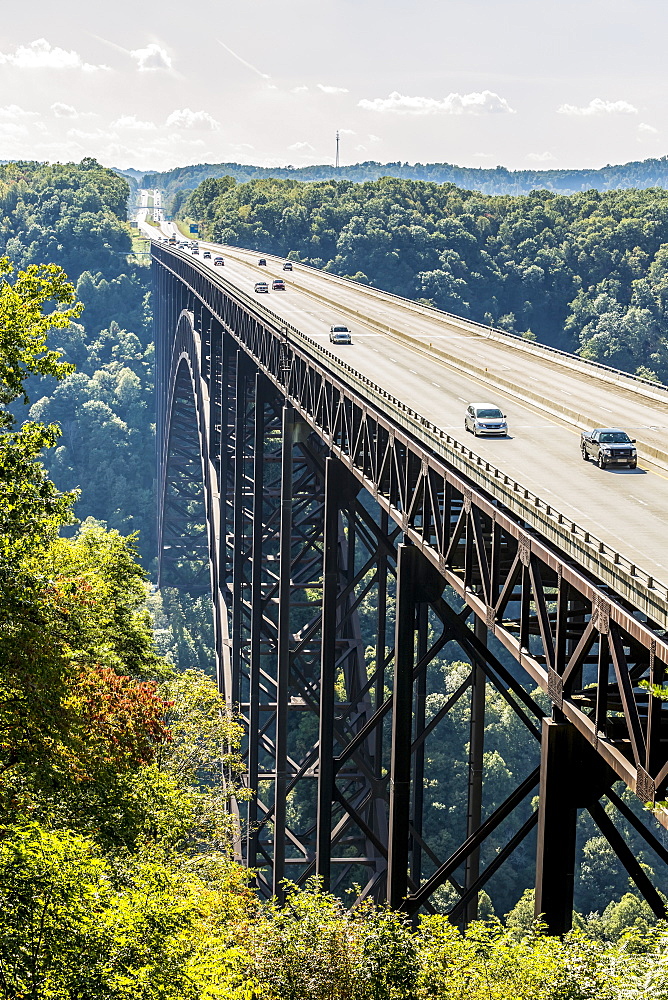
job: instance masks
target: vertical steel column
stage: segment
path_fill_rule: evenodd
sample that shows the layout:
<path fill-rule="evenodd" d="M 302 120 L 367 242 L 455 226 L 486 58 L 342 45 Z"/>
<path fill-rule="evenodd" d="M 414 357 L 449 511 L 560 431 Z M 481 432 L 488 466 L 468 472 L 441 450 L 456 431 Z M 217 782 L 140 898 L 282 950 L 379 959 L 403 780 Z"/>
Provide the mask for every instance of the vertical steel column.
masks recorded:
<path fill-rule="evenodd" d="M 402 543 L 398 547 L 396 599 L 395 645 L 390 785 L 387 886 L 387 899 L 391 907 L 398 908 L 407 894 L 408 879 L 412 718 L 413 708 L 413 676 L 415 649 L 416 608 L 418 585 L 418 561 L 421 557 L 420 551 L 411 545 Z"/>
<path fill-rule="evenodd" d="M 231 648 L 232 678 L 231 702 L 236 707 L 240 703 L 240 676 L 241 668 L 242 624 L 244 610 L 241 598 L 244 563 L 246 556 L 244 541 L 245 492 L 244 488 L 245 474 L 246 418 L 248 371 L 249 366 L 247 355 L 239 349 L 236 360 L 236 388 L 234 460 L 232 580 L 232 644 Z"/>
<path fill-rule="evenodd" d="M 486 674 L 476 659 L 472 665 L 472 675 L 469 754 L 467 817 L 467 838 L 471 836 L 479 829 L 482 818 L 482 805 L 485 715 Z M 480 847 L 478 846 L 468 856 L 465 868 L 465 888 L 468 889 L 478 880 L 480 863 Z M 467 924 L 477 919 L 478 913 L 478 893 L 467 902 L 464 919 Z M 483 621 L 476 616 L 474 623 L 474 631 L 477 638 L 486 645 L 487 641 L 487 629 Z"/>
<path fill-rule="evenodd" d="M 574 758 L 574 741 L 577 734 L 573 726 L 568 723 L 559 723 L 549 719 L 543 719 L 542 729 L 536 882 L 535 915 L 545 920 L 549 934 L 562 935 L 572 927 L 577 811 L 574 784 L 576 780 L 574 769 L 579 765 Z"/>
<path fill-rule="evenodd" d="M 339 512 L 341 500 L 341 481 L 346 471 L 338 459 L 328 457 L 325 462 L 325 488 L 322 621 L 320 697 L 318 788 L 316 856 L 316 873 L 323 879 L 323 889 L 328 890 L 330 886 L 331 866 L 331 847 L 332 803 L 335 777 L 334 762 L 334 728 L 336 661 L 337 603 L 339 584 Z"/>
<path fill-rule="evenodd" d="M 295 431 L 295 411 L 289 403 L 283 407 L 282 422 L 281 498 L 279 557 L 278 635 L 275 750 L 273 892 L 281 903 L 284 897 L 283 881 L 285 877 L 285 846 L 287 766 L 288 709 L 290 670 L 290 603 L 292 540 L 293 467 L 293 451 Z"/>
<path fill-rule="evenodd" d="M 249 664 L 248 753 L 248 786 L 252 792 L 248 803 L 247 842 L 246 863 L 249 868 L 254 868 L 257 861 L 257 840 L 259 764 L 260 716 L 260 681 L 262 661 L 261 636 L 264 607 L 262 598 L 264 517 L 263 495 L 264 491 L 265 413 L 268 385 L 264 375 L 258 372 L 255 378 L 255 390 L 253 476 L 251 597 L 251 626 Z"/>
<path fill-rule="evenodd" d="M 412 821 L 413 831 L 411 861 L 411 876 L 415 885 L 419 886 L 421 882 L 422 864 L 422 846 L 421 841 L 423 830 L 425 741 L 421 740 L 413 754 L 413 788 Z M 416 685 L 414 736 L 416 742 L 422 734 L 425 726 L 426 716 L 427 664 L 423 664 L 418 674 Z M 428 645 L 428 605 L 423 601 L 417 608 L 417 656 L 419 664 L 426 656 Z"/>

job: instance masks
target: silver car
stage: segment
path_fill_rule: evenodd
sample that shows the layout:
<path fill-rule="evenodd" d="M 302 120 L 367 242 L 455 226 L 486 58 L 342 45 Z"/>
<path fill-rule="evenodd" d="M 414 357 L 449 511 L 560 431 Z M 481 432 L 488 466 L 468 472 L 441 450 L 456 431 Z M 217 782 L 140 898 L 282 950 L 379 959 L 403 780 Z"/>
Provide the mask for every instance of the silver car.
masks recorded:
<path fill-rule="evenodd" d="M 509 433 L 506 415 L 502 413 L 499 407 L 491 403 L 473 403 L 468 406 L 465 415 L 465 429 L 471 432 L 476 436 L 505 436 Z"/>
<path fill-rule="evenodd" d="M 351 334 L 348 328 L 343 325 L 332 325 L 330 328 L 329 338 L 330 342 L 340 344 L 352 344 L 352 339 Z"/>

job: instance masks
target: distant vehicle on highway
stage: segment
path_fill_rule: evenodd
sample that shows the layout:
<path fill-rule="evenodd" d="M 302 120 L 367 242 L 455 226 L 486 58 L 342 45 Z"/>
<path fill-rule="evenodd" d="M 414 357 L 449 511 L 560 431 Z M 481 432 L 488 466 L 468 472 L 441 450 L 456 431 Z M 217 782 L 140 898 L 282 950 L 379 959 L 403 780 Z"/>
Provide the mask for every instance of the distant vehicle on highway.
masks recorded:
<path fill-rule="evenodd" d="M 211 252 L 207 250 L 203 252 L 203 259 L 210 259 L 211 257 Z"/>
<path fill-rule="evenodd" d="M 343 325 L 333 325 L 330 327 L 329 338 L 330 342 L 341 344 L 351 344 L 352 340 L 351 333 L 347 327 Z"/>
<path fill-rule="evenodd" d="M 218 256 L 214 258 L 213 262 L 215 266 L 224 266 L 225 261 L 223 257 L 222 256 Z"/>
<path fill-rule="evenodd" d="M 191 253 L 194 255 L 199 255 L 199 249 L 196 247 L 191 249 Z"/>
<path fill-rule="evenodd" d="M 282 269 L 285 271 L 292 271 L 293 267 L 292 262 L 288 261 L 287 261 L 283 263 Z"/>
<path fill-rule="evenodd" d="M 499 407 L 492 403 L 472 403 L 467 408 L 465 416 L 465 430 L 471 432 L 476 436 L 505 436 L 509 433 L 506 415 L 502 413 Z"/>
<path fill-rule="evenodd" d="M 256 293 L 269 293 L 269 286 L 267 282 L 263 281 L 260 281 L 255 283 L 254 289 Z"/>
<path fill-rule="evenodd" d="M 261 266 L 265 266 L 268 264 L 267 263 L 266 259 L 262 258 L 261 257 L 258 261 L 258 265 Z"/>
<path fill-rule="evenodd" d="M 281 278 L 272 280 L 272 290 L 285 290 L 285 283 Z"/>
<path fill-rule="evenodd" d="M 617 428 L 594 428 L 596 429 L 581 432 L 581 450 L 582 458 L 587 462 L 590 458 L 597 462 L 599 468 L 604 469 L 612 465 L 626 465 L 633 469 L 637 468 L 637 450 L 635 446 L 635 439 L 631 439 L 625 431 Z"/>

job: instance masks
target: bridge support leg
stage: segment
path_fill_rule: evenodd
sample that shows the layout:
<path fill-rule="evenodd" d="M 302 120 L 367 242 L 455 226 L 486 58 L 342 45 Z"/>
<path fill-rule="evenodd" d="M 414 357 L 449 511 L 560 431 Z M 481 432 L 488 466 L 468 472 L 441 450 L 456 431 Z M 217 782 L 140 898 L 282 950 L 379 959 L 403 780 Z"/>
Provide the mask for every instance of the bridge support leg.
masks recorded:
<path fill-rule="evenodd" d="M 571 929 L 573 907 L 577 812 L 578 808 L 591 808 L 616 780 L 616 776 L 603 759 L 571 723 L 543 719 L 542 730 L 536 875 L 535 916 L 543 918 L 549 934 L 562 935 Z"/>
<path fill-rule="evenodd" d="M 253 462 L 253 499 L 251 590 L 251 625 L 249 667 L 248 746 L 248 785 L 251 790 L 251 796 L 248 803 L 247 844 L 246 863 L 249 868 L 255 868 L 257 861 L 257 839 L 260 732 L 261 728 L 260 711 L 260 680 L 261 674 L 263 605 L 262 600 L 263 568 L 263 541 L 265 529 L 263 496 L 264 492 L 264 474 L 266 406 L 268 394 L 268 384 L 264 375 L 257 373 L 255 377 L 255 396 Z"/>
<path fill-rule="evenodd" d="M 288 404 L 283 407 L 282 427 L 281 494 L 279 560 L 278 621 L 275 752 L 273 873 L 273 893 L 281 903 L 284 897 L 283 882 L 285 878 L 285 846 L 287 766 L 288 710 L 290 667 L 290 603 L 292 540 L 293 466 L 293 451 L 295 435 L 295 410 Z"/>
<path fill-rule="evenodd" d="M 476 660 L 472 666 L 471 712 L 470 716 L 468 794 L 467 819 L 467 839 L 478 831 L 482 818 L 482 802 L 486 684 L 486 677 L 481 665 Z M 480 848 L 476 847 L 468 856 L 465 871 L 465 888 L 469 890 L 479 878 Z M 478 918 L 478 893 L 468 901 L 465 912 L 466 925 Z M 476 617 L 474 625 L 474 631 L 477 638 L 486 645 L 487 641 L 487 630 L 483 621 Z"/>
<path fill-rule="evenodd" d="M 415 636 L 417 625 L 417 605 L 424 601 L 434 601 L 439 597 L 444 585 L 442 578 L 416 547 L 400 543 L 398 550 L 396 588 L 395 646 L 391 756 L 387 880 L 387 901 L 392 908 L 399 908 L 407 895 L 410 821 L 411 763 L 411 747 L 413 712 L 413 675 L 415 663 Z"/>
<path fill-rule="evenodd" d="M 548 933 L 560 935 L 568 931 L 572 924 L 577 812 L 573 767 L 575 728 L 568 723 L 559 723 L 544 718 L 542 731 L 537 860 L 536 875 L 535 914 L 547 923 Z"/>

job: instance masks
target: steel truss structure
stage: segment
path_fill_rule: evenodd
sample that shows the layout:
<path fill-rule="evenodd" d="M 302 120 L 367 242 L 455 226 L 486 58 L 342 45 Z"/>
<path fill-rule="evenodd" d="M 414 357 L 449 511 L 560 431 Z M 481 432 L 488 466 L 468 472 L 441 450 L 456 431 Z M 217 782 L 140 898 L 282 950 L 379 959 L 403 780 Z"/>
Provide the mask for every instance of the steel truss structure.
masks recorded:
<path fill-rule="evenodd" d="M 179 579 L 194 591 L 202 587 L 195 556 L 207 541 L 219 685 L 244 722 L 248 802 L 240 804 L 239 857 L 256 870 L 262 891 L 282 898 L 286 878 L 301 884 L 314 873 L 339 893 L 356 884 L 358 897 L 372 895 L 412 914 L 433 908 L 434 893 L 446 885 L 452 920 L 475 918 L 479 894 L 510 856 L 536 842 L 536 912 L 544 915 L 550 932 L 563 933 L 572 923 L 577 811 L 586 808 L 654 913 L 664 916 L 664 903 L 611 816 L 641 836 L 660 864 L 668 861 L 668 850 L 615 786 L 621 780 L 644 804 L 662 798 L 668 779 L 666 708 L 654 691 L 664 682 L 668 653 L 665 633 L 538 535 L 528 524 L 430 450 L 388 404 L 375 404 L 330 362 L 329 355 L 231 286 L 176 252 L 153 246 L 161 578 Z M 469 754 L 447 854 L 434 847 L 435 822 L 428 809 L 432 742 L 454 712 L 467 719 L 462 753 Z M 486 696 L 502 698 L 527 733 L 526 776 L 500 801 L 486 779 L 483 754 Z M 203 486 L 203 523 L 196 517 L 195 494 Z"/>

